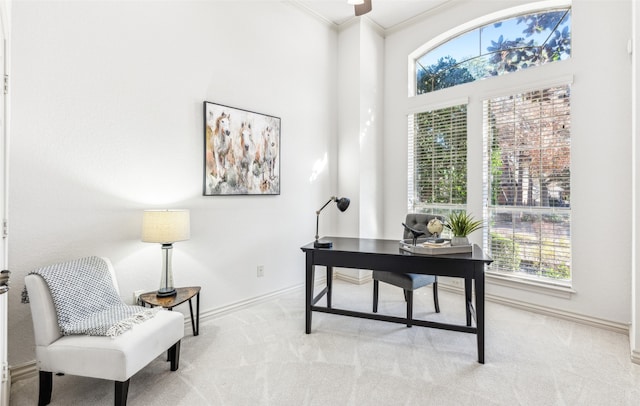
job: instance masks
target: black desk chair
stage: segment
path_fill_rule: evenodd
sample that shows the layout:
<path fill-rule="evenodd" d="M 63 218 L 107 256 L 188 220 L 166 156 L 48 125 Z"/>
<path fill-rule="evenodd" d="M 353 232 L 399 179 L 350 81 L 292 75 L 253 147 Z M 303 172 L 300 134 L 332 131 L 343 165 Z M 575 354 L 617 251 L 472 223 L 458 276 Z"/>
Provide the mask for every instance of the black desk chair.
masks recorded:
<path fill-rule="evenodd" d="M 438 314 L 440 312 L 438 300 L 437 287 L 438 284 L 436 275 L 430 275 L 406 273 L 400 273 L 380 271 L 373 271 L 372 276 L 374 281 L 373 300 L 373 312 L 377 313 L 378 307 L 379 285 L 380 281 L 402 288 L 404 291 L 405 300 L 407 305 L 407 327 L 411 327 L 411 322 L 413 311 L 413 291 L 422 287 L 432 284 L 435 310 Z M 437 218 L 444 222 L 444 219 L 440 216 L 425 214 L 411 213 L 406 216 L 405 224 L 412 229 L 422 231 L 425 233 L 424 237 L 430 237 L 431 233 L 427 230 L 427 225 L 430 220 Z M 413 239 L 414 237 L 410 231 L 405 228 L 403 239 Z"/>

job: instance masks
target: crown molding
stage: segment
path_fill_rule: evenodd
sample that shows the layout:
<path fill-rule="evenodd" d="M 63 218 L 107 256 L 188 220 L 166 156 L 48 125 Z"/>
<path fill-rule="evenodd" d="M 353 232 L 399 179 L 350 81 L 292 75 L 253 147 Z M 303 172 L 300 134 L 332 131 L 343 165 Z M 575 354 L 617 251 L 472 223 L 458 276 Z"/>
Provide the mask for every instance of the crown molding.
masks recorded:
<path fill-rule="evenodd" d="M 297 0 L 285 0 L 284 3 L 295 7 L 309 15 L 313 17 L 320 22 L 328 26 L 333 29 L 338 30 L 340 25 L 335 23 L 314 10 L 310 8 L 305 4 Z"/>
<path fill-rule="evenodd" d="M 301 10 L 328 26 L 337 31 L 342 31 L 361 21 L 365 22 L 375 29 L 381 36 L 385 37 L 390 34 L 422 21 L 436 12 L 439 12 L 443 9 L 468 0 L 449 0 L 429 10 L 403 21 L 388 28 L 385 28 L 365 15 L 359 17 L 353 16 L 342 22 L 337 23 L 327 18 L 314 10 L 299 0 L 284 0 L 284 3 L 291 5 Z"/>
<path fill-rule="evenodd" d="M 389 35 L 402 30 L 417 23 L 421 22 L 435 13 L 458 4 L 466 2 L 466 0 L 449 0 L 442 3 L 437 6 L 422 13 L 414 16 L 408 19 L 394 25 L 388 28 L 384 29 L 385 35 Z"/>

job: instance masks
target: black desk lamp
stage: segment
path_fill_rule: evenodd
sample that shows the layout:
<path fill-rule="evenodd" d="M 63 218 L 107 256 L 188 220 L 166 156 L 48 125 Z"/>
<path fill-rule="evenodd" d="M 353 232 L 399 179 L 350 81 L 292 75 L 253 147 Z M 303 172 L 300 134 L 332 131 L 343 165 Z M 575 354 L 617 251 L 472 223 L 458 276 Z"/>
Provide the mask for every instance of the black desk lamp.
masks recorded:
<path fill-rule="evenodd" d="M 335 201 L 339 210 L 342 212 L 346 211 L 350 203 L 350 199 L 345 197 L 339 198 L 332 196 L 320 209 L 316 211 L 317 218 L 316 223 L 316 233 L 315 238 L 314 247 L 319 248 L 332 248 L 332 242 L 328 240 L 319 240 L 318 230 L 319 226 L 319 217 L 320 213 L 327 205 L 333 201 Z"/>

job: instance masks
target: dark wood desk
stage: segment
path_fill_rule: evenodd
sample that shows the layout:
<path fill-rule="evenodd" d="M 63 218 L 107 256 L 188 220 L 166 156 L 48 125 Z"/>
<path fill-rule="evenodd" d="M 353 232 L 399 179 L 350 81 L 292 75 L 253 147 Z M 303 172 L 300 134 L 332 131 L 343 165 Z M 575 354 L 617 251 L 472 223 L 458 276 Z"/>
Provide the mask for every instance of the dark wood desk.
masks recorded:
<path fill-rule="evenodd" d="M 398 240 L 387 240 L 329 237 L 324 238 L 333 241 L 333 248 L 314 248 L 313 242 L 301 247 L 306 256 L 306 264 L 305 333 L 311 334 L 312 311 L 406 324 L 407 318 L 396 317 L 334 308 L 331 302 L 333 267 L 338 267 L 408 273 L 426 274 L 443 276 L 465 278 L 466 326 L 412 319 L 411 325 L 477 334 L 478 363 L 484 363 L 484 331 L 485 327 L 484 306 L 485 265 L 493 261 L 490 257 L 486 256 L 478 246 L 474 244 L 472 253 L 431 256 L 413 254 L 400 249 Z M 327 286 L 314 297 L 315 265 L 326 266 Z M 317 306 L 317 302 L 326 295 L 327 307 Z M 472 301 L 472 282 L 475 288 L 475 307 Z M 475 318 L 475 328 L 471 323 Z"/>

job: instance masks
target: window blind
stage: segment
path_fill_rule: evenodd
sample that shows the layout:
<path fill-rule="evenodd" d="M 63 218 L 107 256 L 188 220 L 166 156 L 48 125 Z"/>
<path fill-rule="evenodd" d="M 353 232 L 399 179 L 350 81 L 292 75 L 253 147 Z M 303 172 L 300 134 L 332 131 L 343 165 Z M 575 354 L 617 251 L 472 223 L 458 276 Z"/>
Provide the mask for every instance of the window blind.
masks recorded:
<path fill-rule="evenodd" d="M 409 185 L 408 192 L 409 210 L 415 212 L 428 212 L 438 214 L 445 214 L 453 209 L 464 209 L 467 197 L 467 108 L 466 104 L 408 115 L 409 157 L 408 173 Z"/>
<path fill-rule="evenodd" d="M 571 280 L 570 207 L 570 163 L 571 159 L 570 136 L 570 86 L 561 86 L 489 99 L 484 102 L 484 151 L 486 217 L 488 222 L 485 232 L 485 244 L 494 260 L 491 269 L 500 272 L 509 272 L 524 276 L 541 277 L 564 281 Z"/>

